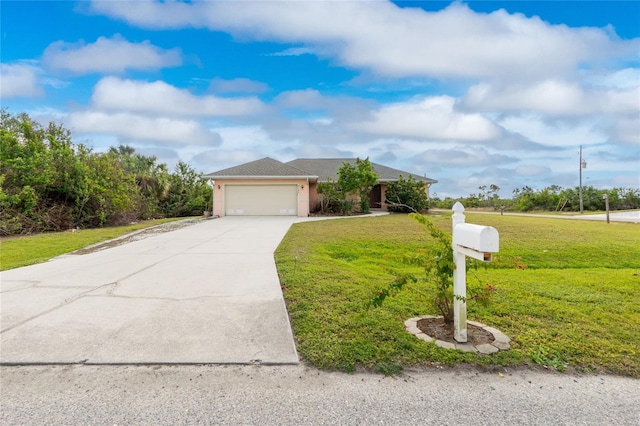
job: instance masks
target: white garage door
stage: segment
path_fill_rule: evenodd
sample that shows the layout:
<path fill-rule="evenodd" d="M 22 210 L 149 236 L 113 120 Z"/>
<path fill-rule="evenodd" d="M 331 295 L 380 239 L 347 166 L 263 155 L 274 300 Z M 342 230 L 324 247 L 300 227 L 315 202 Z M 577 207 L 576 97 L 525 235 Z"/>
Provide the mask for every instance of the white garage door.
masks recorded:
<path fill-rule="evenodd" d="M 227 185 L 225 191 L 225 206 L 227 215 L 250 215 L 259 216 L 288 215 L 297 216 L 297 185 Z"/>

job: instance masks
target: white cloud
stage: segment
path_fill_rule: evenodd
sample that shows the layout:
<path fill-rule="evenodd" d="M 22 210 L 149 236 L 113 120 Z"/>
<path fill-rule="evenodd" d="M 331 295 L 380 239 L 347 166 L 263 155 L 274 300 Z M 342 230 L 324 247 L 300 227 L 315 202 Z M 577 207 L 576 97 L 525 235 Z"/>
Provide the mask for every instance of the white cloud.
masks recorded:
<path fill-rule="evenodd" d="M 547 107 L 538 102 L 539 107 L 536 111 L 532 104 L 527 105 L 526 96 L 519 101 L 516 96 L 510 98 L 515 102 L 510 107 L 506 98 L 500 99 L 499 95 L 488 97 L 490 103 L 505 102 L 501 105 L 494 105 L 491 109 L 501 114 L 496 123 L 513 133 L 518 133 L 531 140 L 547 145 L 562 147 L 585 145 L 607 142 L 613 145 L 630 146 L 640 146 L 640 88 L 619 90 L 610 90 L 581 94 L 578 98 L 583 100 L 574 104 L 575 110 L 558 108 L 552 113 L 549 109 L 555 108 L 550 102 Z M 558 99 L 558 106 L 563 102 Z"/>
<path fill-rule="evenodd" d="M 548 167 L 536 165 L 522 165 L 515 168 L 514 171 L 517 175 L 522 176 L 536 176 L 547 175 L 551 173 L 551 169 Z"/>
<path fill-rule="evenodd" d="M 556 116 L 581 116 L 595 113 L 614 114 L 635 114 L 640 113 L 640 86 L 623 89 L 595 90 L 587 90 L 577 83 L 550 79 L 533 84 L 503 85 L 497 85 L 489 83 L 481 83 L 471 87 L 461 103 L 468 110 L 502 112 L 533 112 Z"/>
<path fill-rule="evenodd" d="M 428 164 L 448 165 L 459 166 L 482 166 L 515 163 L 519 161 L 518 157 L 509 156 L 497 153 L 490 153 L 486 148 L 478 147 L 472 149 L 467 147 L 457 147 L 450 149 L 429 149 L 414 157 L 413 161 Z"/>
<path fill-rule="evenodd" d="M 228 149 L 248 151 L 271 152 L 281 144 L 286 143 L 281 140 L 277 141 L 273 140 L 270 134 L 264 130 L 261 126 L 255 125 L 249 125 L 245 126 L 216 127 L 215 130 L 221 136 L 223 143 L 223 148 Z"/>
<path fill-rule="evenodd" d="M 190 4 L 174 1 L 169 1 L 162 3 L 151 1 L 121 2 L 115 2 L 100 0 L 95 0 L 91 2 L 90 8 L 92 11 L 114 17 L 122 18 L 129 22 L 146 28 L 161 29 L 175 29 L 188 27 L 200 28 L 204 26 L 208 18 L 206 11 L 198 4 Z"/>
<path fill-rule="evenodd" d="M 640 68 L 626 68 L 615 71 L 595 74 L 588 74 L 584 77 L 586 82 L 595 86 L 617 89 L 631 89 L 640 86 Z"/>
<path fill-rule="evenodd" d="M 313 124 L 319 125 L 328 126 L 334 123 L 334 119 L 327 117 L 319 117 L 317 118 L 312 119 L 309 121 Z"/>
<path fill-rule="evenodd" d="M 602 108 L 601 112 L 606 113 L 619 115 L 624 114 L 637 117 L 640 113 L 640 85 L 638 87 L 626 90 L 609 90 L 604 94 L 602 102 Z"/>
<path fill-rule="evenodd" d="M 51 121 L 63 123 L 68 115 L 68 111 L 42 105 L 39 105 L 35 108 L 24 111 L 32 118 L 44 126 L 45 126 Z"/>
<path fill-rule="evenodd" d="M 120 79 L 116 77 L 105 77 L 96 84 L 91 100 L 93 108 L 120 111 L 124 110 L 133 112 L 157 114 L 176 116 L 237 116 L 257 113 L 263 110 L 264 106 L 260 100 L 254 97 L 236 98 L 224 98 L 212 96 L 195 96 L 186 90 L 177 88 L 162 81 L 149 82 Z"/>
<path fill-rule="evenodd" d="M 458 183 L 466 183 L 466 193 L 473 193 L 479 186 L 495 184 L 499 186 L 503 195 L 506 195 L 514 189 L 525 185 L 534 187 L 541 186 L 547 186 L 546 180 L 553 176 L 553 172 L 551 168 L 542 166 L 530 165 L 520 165 L 516 167 L 498 167 L 492 166 L 482 169 L 467 176 L 461 177 Z"/>
<path fill-rule="evenodd" d="M 373 134 L 435 140 L 476 141 L 486 141 L 495 139 L 501 136 L 502 130 L 491 121 L 479 114 L 467 114 L 454 111 L 455 98 L 447 96 L 417 98 L 406 102 L 401 102 L 384 105 L 372 113 L 371 120 L 353 124 L 354 128 Z"/>
<path fill-rule="evenodd" d="M 614 163 L 626 163 L 631 162 L 637 165 L 640 170 L 640 144 L 634 149 L 624 149 L 621 153 L 614 149 L 601 150 L 596 152 L 596 155 L 600 158 L 605 162 Z"/>
<path fill-rule="evenodd" d="M 43 93 L 38 81 L 38 77 L 41 73 L 41 69 L 33 65 L 25 63 L 20 63 L 4 64 L 0 64 L 0 96 L 4 99 L 23 97 L 32 97 L 40 95 Z"/>
<path fill-rule="evenodd" d="M 497 87 L 488 83 L 482 83 L 471 87 L 463 101 L 465 107 L 472 110 L 493 111 L 526 111 L 543 112 L 551 114 L 584 114 L 584 108 L 589 105 L 580 86 L 574 83 L 568 83 L 551 80 L 547 80 L 534 85 L 510 86 Z"/>
<path fill-rule="evenodd" d="M 221 137 L 223 142 L 221 148 L 214 151 L 210 151 L 204 156 L 198 156 L 198 162 L 203 165 L 205 161 L 210 161 L 219 169 L 270 156 L 282 161 L 288 161 L 296 158 L 343 157 L 355 156 L 352 151 L 340 149 L 338 145 L 332 145 L 333 141 L 325 139 L 324 144 L 318 143 L 311 143 L 306 139 L 298 139 L 286 132 L 282 132 L 276 135 L 270 133 L 260 126 L 250 126 L 240 126 L 218 127 L 214 129 Z M 206 171 L 212 167 L 205 167 Z"/>
<path fill-rule="evenodd" d="M 292 160 L 296 158 L 349 158 L 358 156 L 352 150 L 344 149 L 334 146 L 326 145 L 302 143 L 289 153 L 289 158 L 286 160 Z"/>
<path fill-rule="evenodd" d="M 634 67 L 617 71 L 595 74 L 587 71 L 578 79 L 571 81 L 560 79 L 549 79 L 528 84 L 522 83 L 506 83 L 484 82 L 471 86 L 459 104 L 462 109 L 475 112 L 492 113 L 499 117 L 497 123 L 514 133 L 518 133 L 539 143 L 556 146 L 575 146 L 606 141 L 619 145 L 636 146 L 640 144 L 640 71 Z"/>
<path fill-rule="evenodd" d="M 366 118 L 370 111 L 377 108 L 378 104 L 370 100 L 346 96 L 328 96 L 315 89 L 306 89 L 302 90 L 296 90 L 284 91 L 278 94 L 273 100 L 272 104 L 277 107 L 289 110 L 308 111 L 314 112 L 323 111 L 323 117 L 313 117 L 314 120 L 320 118 L 324 121 L 329 120 L 340 121 L 344 123 L 348 123 Z M 331 117 L 324 117 L 325 113 Z"/>
<path fill-rule="evenodd" d="M 98 111 L 81 111 L 71 113 L 69 117 L 69 125 L 72 130 L 84 134 L 102 133 L 118 136 L 123 143 L 144 142 L 142 141 L 178 146 L 195 145 L 216 146 L 220 144 L 220 136 L 216 133 L 209 130 L 196 121 L 165 118 L 151 118 L 134 114 L 120 112 L 111 114 Z"/>
<path fill-rule="evenodd" d="M 197 167 L 207 173 L 212 173 L 216 171 L 235 166 L 248 162 L 264 158 L 266 155 L 256 151 L 239 149 L 235 150 L 231 149 L 216 149 L 202 152 L 194 156 L 191 161 Z"/>
<path fill-rule="evenodd" d="M 167 162 L 176 163 L 180 159 L 177 150 L 167 148 L 147 147 L 136 148 L 136 151 L 143 155 L 148 156 L 154 156 L 161 162 Z"/>
<path fill-rule="evenodd" d="M 52 69 L 68 70 L 78 74 L 91 73 L 121 73 L 128 69 L 139 69 L 143 70 L 156 69 L 181 65 L 182 61 L 180 49 L 166 50 L 153 45 L 148 40 L 141 43 L 130 43 L 120 35 L 116 34 L 113 38 L 99 37 L 96 42 L 87 44 L 83 40 L 76 43 L 67 43 L 63 41 L 57 41 L 51 44 L 45 49 L 43 57 L 43 64 Z"/>
<path fill-rule="evenodd" d="M 576 147 L 580 145 L 595 145 L 606 141 L 617 145 L 640 146 L 640 117 L 623 117 L 615 119 L 602 115 L 595 117 L 586 117 L 581 119 L 567 120 L 549 120 L 536 114 L 524 114 L 505 116 L 498 120 L 498 124 L 511 132 L 520 134 L 527 138 L 549 146 L 558 147 Z"/>
<path fill-rule="evenodd" d="M 629 117 L 620 119 L 610 125 L 607 129 L 610 135 L 608 141 L 612 143 L 634 147 L 640 146 L 640 116 L 636 116 L 634 117 Z"/>
<path fill-rule="evenodd" d="M 312 89 L 306 89 L 304 90 L 295 90 L 282 92 L 273 100 L 280 106 L 286 108 L 297 108 L 314 110 L 323 108 L 327 106 L 331 103 L 331 98 L 323 96 L 318 90 Z"/>
<path fill-rule="evenodd" d="M 152 28 L 206 28 L 225 31 L 245 39 L 268 40 L 284 42 L 305 43 L 320 55 L 334 57 L 347 66 L 372 70 L 376 74 L 391 76 L 484 77 L 514 80 L 547 78 L 553 75 L 571 75 L 583 63 L 637 54 L 639 40 L 621 41 L 609 30 L 594 28 L 570 28 L 564 25 L 552 25 L 536 17 L 529 18 L 521 14 L 510 14 L 503 10 L 486 13 L 476 13 L 460 2 L 436 12 L 428 12 L 418 8 L 403 8 L 390 2 L 256 2 L 249 7 L 235 2 L 206 2 L 188 3 L 166 2 L 97 2 L 92 3 L 92 11 L 125 20 L 134 25 Z"/>

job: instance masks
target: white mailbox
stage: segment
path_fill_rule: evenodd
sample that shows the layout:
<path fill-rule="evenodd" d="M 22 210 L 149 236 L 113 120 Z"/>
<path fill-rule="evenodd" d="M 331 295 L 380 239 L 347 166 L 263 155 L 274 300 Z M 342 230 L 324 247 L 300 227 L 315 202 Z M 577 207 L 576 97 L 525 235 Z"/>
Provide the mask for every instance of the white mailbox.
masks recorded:
<path fill-rule="evenodd" d="M 499 236 L 497 230 L 493 227 L 470 224 L 465 223 L 464 207 L 460 202 L 456 202 L 453 207 L 452 224 L 452 245 L 455 267 L 453 273 L 453 288 L 454 298 L 453 302 L 454 318 L 454 339 L 459 343 L 467 342 L 466 285 L 466 256 L 487 262 L 492 261 L 492 253 L 498 252 L 499 244 Z"/>
<path fill-rule="evenodd" d="M 479 260 L 486 261 L 491 261 L 492 257 L 491 253 L 499 252 L 499 235 L 497 230 L 493 227 L 464 223 L 460 223 L 454 226 L 453 235 L 453 243 L 461 253 Z"/>

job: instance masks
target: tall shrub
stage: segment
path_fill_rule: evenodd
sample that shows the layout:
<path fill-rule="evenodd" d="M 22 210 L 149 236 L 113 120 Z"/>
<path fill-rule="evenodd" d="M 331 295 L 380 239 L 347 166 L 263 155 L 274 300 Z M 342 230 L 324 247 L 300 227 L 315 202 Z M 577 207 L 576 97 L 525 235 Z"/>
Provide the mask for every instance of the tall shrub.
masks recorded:
<path fill-rule="evenodd" d="M 386 198 L 388 206 L 388 210 L 392 212 L 401 212 L 406 213 L 422 211 L 428 207 L 428 198 L 426 192 L 426 186 L 425 182 L 416 180 L 410 175 L 406 180 L 401 174 L 397 182 L 388 182 L 386 192 Z"/>
<path fill-rule="evenodd" d="M 368 158 L 361 160 L 357 158 L 355 164 L 351 164 L 346 162 L 342 165 L 338 171 L 338 187 L 346 194 L 352 194 L 358 197 L 361 211 L 364 213 L 370 213 L 369 200 L 369 194 L 377 182 L 378 176 Z"/>

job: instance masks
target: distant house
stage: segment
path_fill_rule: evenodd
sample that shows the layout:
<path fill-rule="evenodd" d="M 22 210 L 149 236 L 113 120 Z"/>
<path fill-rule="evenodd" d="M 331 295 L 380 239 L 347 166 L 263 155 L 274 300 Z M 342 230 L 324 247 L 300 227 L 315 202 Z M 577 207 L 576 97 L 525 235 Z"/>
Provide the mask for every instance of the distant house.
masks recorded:
<path fill-rule="evenodd" d="M 298 159 L 285 163 L 267 157 L 259 160 L 243 164 L 204 175 L 203 177 L 212 181 L 214 190 L 213 214 L 218 216 L 233 215 L 287 215 L 305 217 L 320 209 L 320 196 L 317 191 L 317 182 L 325 182 L 330 179 L 337 181 L 339 168 L 346 162 L 355 164 L 356 159 Z M 436 180 L 431 179 L 371 162 L 374 170 L 380 176 L 369 196 L 371 209 L 386 209 L 385 196 L 387 183 L 397 181 L 400 175 L 407 179 L 410 175 L 417 180 L 424 181 L 428 195 L 429 188 Z"/>

